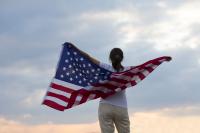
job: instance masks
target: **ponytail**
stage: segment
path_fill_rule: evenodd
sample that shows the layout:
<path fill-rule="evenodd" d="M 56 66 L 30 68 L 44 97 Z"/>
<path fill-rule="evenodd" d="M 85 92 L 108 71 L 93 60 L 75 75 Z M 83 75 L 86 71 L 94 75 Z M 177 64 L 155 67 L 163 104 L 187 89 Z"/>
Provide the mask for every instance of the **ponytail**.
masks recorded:
<path fill-rule="evenodd" d="M 119 48 L 113 48 L 110 53 L 110 60 L 114 69 L 118 72 L 119 72 L 121 68 L 123 69 L 124 68 L 121 64 L 121 63 L 123 59 L 123 53 L 121 49 Z"/>

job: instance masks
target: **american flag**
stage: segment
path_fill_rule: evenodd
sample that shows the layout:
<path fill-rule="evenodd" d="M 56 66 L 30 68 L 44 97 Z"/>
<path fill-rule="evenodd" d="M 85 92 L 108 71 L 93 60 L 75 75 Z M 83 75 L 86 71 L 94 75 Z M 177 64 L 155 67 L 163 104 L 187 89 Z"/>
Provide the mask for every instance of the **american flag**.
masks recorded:
<path fill-rule="evenodd" d="M 154 59 L 137 66 L 129 67 L 131 68 L 127 70 L 122 72 L 112 72 L 103 68 L 98 65 L 93 63 L 89 58 L 80 53 L 80 51 L 75 48 L 71 43 L 65 42 L 63 46 L 59 61 L 57 66 L 56 73 L 54 77 L 51 82 L 43 101 L 42 104 L 46 105 L 53 108 L 57 110 L 63 111 L 86 102 L 90 100 L 96 99 L 100 97 L 105 98 L 127 88 L 135 85 L 142 80 L 158 66 L 165 61 L 169 61 L 172 57 L 165 56 Z"/>

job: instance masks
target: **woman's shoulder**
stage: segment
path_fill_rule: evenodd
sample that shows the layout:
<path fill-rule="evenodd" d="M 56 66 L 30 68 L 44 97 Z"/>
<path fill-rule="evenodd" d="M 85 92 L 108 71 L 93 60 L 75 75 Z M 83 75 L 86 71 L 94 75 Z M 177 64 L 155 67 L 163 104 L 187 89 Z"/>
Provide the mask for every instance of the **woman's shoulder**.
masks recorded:
<path fill-rule="evenodd" d="M 100 62 L 99 66 L 103 68 L 114 72 L 115 71 L 111 64 L 106 63 L 102 62 Z M 132 66 L 122 66 L 124 67 L 123 71 L 129 70 L 131 67 Z"/>
<path fill-rule="evenodd" d="M 113 68 L 112 65 L 102 62 L 100 62 L 99 65 L 101 67 L 108 70 L 112 71 Z"/>
<path fill-rule="evenodd" d="M 125 71 L 131 69 L 131 66 L 122 66 L 124 67 L 123 71 Z"/>

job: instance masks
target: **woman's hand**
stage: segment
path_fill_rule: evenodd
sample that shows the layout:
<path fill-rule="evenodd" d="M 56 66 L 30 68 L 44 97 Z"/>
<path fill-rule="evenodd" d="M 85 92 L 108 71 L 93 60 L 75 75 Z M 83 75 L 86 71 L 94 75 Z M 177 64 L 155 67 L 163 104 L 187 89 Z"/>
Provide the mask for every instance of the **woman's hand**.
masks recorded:
<path fill-rule="evenodd" d="M 80 50 L 80 53 L 84 55 L 84 56 L 88 58 L 94 63 L 98 65 L 101 64 L 99 63 L 101 62 L 96 59 L 90 56 L 90 55 L 76 47 L 75 45 L 70 42 L 68 43 L 72 45 L 71 46 L 78 50 L 79 52 Z"/>
<path fill-rule="evenodd" d="M 169 56 L 168 58 L 167 56 L 167 61 L 171 61 L 172 59 L 173 58 Z"/>
<path fill-rule="evenodd" d="M 68 42 L 70 45 L 80 51 L 73 43 L 69 42 Z"/>

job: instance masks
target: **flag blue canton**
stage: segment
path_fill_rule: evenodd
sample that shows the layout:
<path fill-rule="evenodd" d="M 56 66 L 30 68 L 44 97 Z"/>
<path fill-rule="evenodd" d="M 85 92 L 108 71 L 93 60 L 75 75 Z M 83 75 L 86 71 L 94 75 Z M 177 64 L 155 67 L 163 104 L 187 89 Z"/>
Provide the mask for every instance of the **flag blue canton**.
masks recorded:
<path fill-rule="evenodd" d="M 63 44 L 63 50 L 61 53 L 60 61 L 59 62 L 57 66 L 57 69 L 55 77 L 57 79 L 67 82 L 84 87 L 89 86 L 92 84 L 98 83 L 103 81 L 108 80 L 112 72 L 101 67 L 94 63 L 82 54 L 81 55 L 80 51 L 73 47 L 70 43 L 67 42 Z"/>

